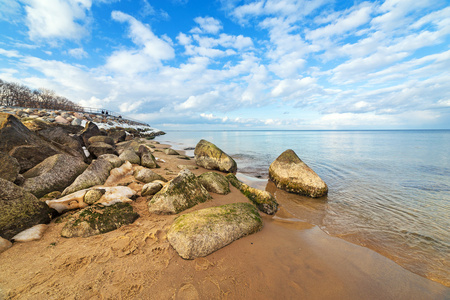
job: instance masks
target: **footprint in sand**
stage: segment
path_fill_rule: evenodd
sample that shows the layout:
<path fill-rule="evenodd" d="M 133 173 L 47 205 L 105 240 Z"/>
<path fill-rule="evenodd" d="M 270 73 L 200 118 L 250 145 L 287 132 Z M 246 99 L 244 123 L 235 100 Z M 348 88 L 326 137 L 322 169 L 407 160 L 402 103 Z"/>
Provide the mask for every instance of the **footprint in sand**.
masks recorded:
<path fill-rule="evenodd" d="M 176 299 L 199 299 L 199 294 L 197 290 L 192 284 L 188 283 L 189 284 L 185 284 L 178 290 Z"/>
<path fill-rule="evenodd" d="M 204 258 L 199 258 L 195 260 L 195 267 L 196 271 L 203 271 L 209 269 L 209 268 L 214 266 L 214 263 L 210 262 L 208 259 Z"/>

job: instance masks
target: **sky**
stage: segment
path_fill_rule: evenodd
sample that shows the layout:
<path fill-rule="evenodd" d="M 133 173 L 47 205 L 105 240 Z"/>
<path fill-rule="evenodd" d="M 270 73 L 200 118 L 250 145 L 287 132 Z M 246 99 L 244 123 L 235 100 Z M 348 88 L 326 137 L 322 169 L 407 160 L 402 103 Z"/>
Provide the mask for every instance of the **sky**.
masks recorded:
<path fill-rule="evenodd" d="M 104 108 L 147 123 L 161 130 L 311 130 L 396 129 L 450 129 L 450 2 L 446 0 L 331 1 L 325 0 L 207 0 L 0 0 L 0 79 L 25 85 L 33 89 L 47 88 L 85 107 Z"/>

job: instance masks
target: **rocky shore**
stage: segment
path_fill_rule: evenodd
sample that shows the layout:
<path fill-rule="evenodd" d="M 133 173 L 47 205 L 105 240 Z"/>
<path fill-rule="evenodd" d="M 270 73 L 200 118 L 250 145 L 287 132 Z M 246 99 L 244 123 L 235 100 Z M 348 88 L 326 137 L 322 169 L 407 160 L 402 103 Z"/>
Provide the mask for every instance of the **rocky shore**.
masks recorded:
<path fill-rule="evenodd" d="M 0 273 L 0 299 L 133 299 L 288 298 L 306 297 L 313 300 L 336 296 L 350 298 L 373 298 L 430 295 L 435 298 L 448 296 L 448 289 L 426 279 L 410 273 L 388 260 L 368 250 L 325 235 L 312 226 L 291 217 L 273 193 L 253 188 L 236 178 L 235 173 L 238 167 L 232 158 L 214 144 L 204 140 L 199 141 L 192 158 L 152 139 L 163 132 L 111 117 L 77 113 L 0 108 Z M 278 187 L 294 193 L 316 197 L 326 195 L 327 185 L 290 150 L 280 155 L 271 167 L 271 176 Z M 399 282 L 407 282 L 407 288 L 398 286 Z"/>

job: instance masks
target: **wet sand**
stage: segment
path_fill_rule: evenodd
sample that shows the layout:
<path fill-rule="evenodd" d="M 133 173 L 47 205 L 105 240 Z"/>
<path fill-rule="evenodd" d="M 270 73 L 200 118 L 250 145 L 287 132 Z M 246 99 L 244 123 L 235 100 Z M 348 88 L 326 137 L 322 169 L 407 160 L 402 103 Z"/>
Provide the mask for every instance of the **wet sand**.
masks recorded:
<path fill-rule="evenodd" d="M 240 239 L 206 257 L 193 260 L 183 260 L 170 245 L 165 235 L 175 216 L 162 216 L 149 214 L 145 197 L 139 197 L 132 205 L 141 217 L 132 224 L 106 234 L 85 238 L 61 238 L 60 232 L 64 224 L 51 223 L 42 240 L 25 243 L 15 243 L 13 247 L 0 254 L 0 298 L 11 299 L 450 299 L 450 289 L 442 285 L 407 271 L 392 261 L 371 250 L 325 234 L 318 227 L 297 220 L 282 207 L 274 218 L 263 214 L 264 226 L 260 232 Z M 156 172 L 170 179 L 176 176 L 179 164 L 195 164 L 193 160 L 187 161 L 156 151 L 155 156 L 165 161 Z M 212 194 L 213 200 L 191 208 L 187 212 L 203 208 L 234 202 L 247 202 L 246 198 L 232 186 L 232 193 L 225 196 Z M 201 168 L 194 171 L 197 175 L 207 171 Z M 139 184 L 133 184 L 132 188 L 139 189 Z M 160 149 L 165 145 L 157 145 Z"/>

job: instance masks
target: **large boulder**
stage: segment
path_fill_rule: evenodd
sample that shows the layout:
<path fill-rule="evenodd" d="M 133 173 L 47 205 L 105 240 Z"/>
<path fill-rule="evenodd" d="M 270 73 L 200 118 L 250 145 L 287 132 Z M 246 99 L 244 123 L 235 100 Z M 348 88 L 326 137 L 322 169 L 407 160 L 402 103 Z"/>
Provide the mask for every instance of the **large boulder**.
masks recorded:
<path fill-rule="evenodd" d="M 133 164 L 141 164 L 141 159 L 136 153 L 133 149 L 124 149 L 122 153 L 121 153 L 119 157 L 123 160 L 126 161 L 128 161 Z"/>
<path fill-rule="evenodd" d="M 100 130 L 96 124 L 90 121 L 88 122 L 87 122 L 84 128 L 80 133 L 80 135 L 83 141 L 85 146 L 88 146 L 89 144 L 89 138 L 93 137 L 94 136 L 104 135 Z"/>
<path fill-rule="evenodd" d="M 237 165 L 233 158 L 225 153 L 214 144 L 202 139 L 196 146 L 194 152 L 196 164 L 207 169 L 214 170 L 220 170 L 220 171 L 233 173 L 237 171 Z"/>
<path fill-rule="evenodd" d="M 22 124 L 17 118 L 12 115 L 4 113 L 0 113 L 0 151 L 6 152 L 11 156 L 16 158 L 20 166 L 20 172 L 24 172 L 33 167 L 48 157 L 62 152 L 54 146 L 42 139 L 35 133 Z"/>
<path fill-rule="evenodd" d="M 63 191 L 62 196 L 70 194 L 80 190 L 88 188 L 97 185 L 101 185 L 105 183 L 109 176 L 111 171 L 114 167 L 109 161 L 102 159 L 98 159 L 93 161 L 83 173 L 76 178 L 74 182 Z"/>
<path fill-rule="evenodd" d="M 134 171 L 133 176 L 138 180 L 144 183 L 149 183 L 156 180 L 160 180 L 166 182 L 167 180 L 160 175 L 147 168 L 143 167 L 139 167 Z"/>
<path fill-rule="evenodd" d="M 0 152 L 0 178 L 13 182 L 15 181 L 18 175 L 20 170 L 20 166 L 16 158 L 12 157 L 6 153 L 1 151 Z"/>
<path fill-rule="evenodd" d="M 74 214 L 66 223 L 61 232 L 61 236 L 69 238 L 72 237 L 86 237 L 105 233 L 114 230 L 123 226 L 134 222 L 139 216 L 135 211 L 134 213 L 132 206 L 128 203 L 117 203 L 110 206 L 105 206 L 98 204 L 88 207 Z"/>
<path fill-rule="evenodd" d="M 86 158 L 84 151 L 82 147 L 82 140 L 76 137 L 70 135 L 69 129 L 62 126 L 56 127 L 46 127 L 40 130 L 35 130 L 41 138 L 42 137 L 57 147 L 74 156 L 77 156 L 83 159 L 87 159 Z"/>
<path fill-rule="evenodd" d="M 248 203 L 235 203 L 214 207 L 208 208 L 182 215 L 176 218 L 167 235 L 169 242 L 182 258 L 187 259 L 192 259 L 205 256 L 221 248 L 242 237 L 259 231 L 263 226 L 261 218 L 258 212 L 252 204 Z"/>
<path fill-rule="evenodd" d="M 58 154 L 44 160 L 33 168 L 22 174 L 26 178 L 22 186 L 24 189 L 39 198 L 53 191 L 63 191 L 68 186 L 88 167 L 82 159 L 65 154 Z"/>
<path fill-rule="evenodd" d="M 226 176 L 230 183 L 235 187 L 240 190 L 242 194 L 246 196 L 250 201 L 254 203 L 259 210 L 267 214 L 272 215 L 276 213 L 278 208 L 278 204 L 276 200 L 273 195 L 266 191 L 254 188 L 247 185 L 238 180 L 234 174 L 230 173 L 226 175 Z"/>
<path fill-rule="evenodd" d="M 141 161 L 141 166 L 149 168 L 159 168 L 159 166 L 156 161 L 156 159 L 153 155 L 152 152 L 153 150 L 149 147 L 145 145 L 140 145 L 139 150 L 140 157 Z"/>
<path fill-rule="evenodd" d="M 151 196 L 155 194 L 160 191 L 163 187 L 163 184 L 159 181 L 155 182 L 151 182 L 146 184 L 142 187 L 141 193 L 141 196 Z"/>
<path fill-rule="evenodd" d="M 126 132 L 123 130 L 117 130 L 119 131 L 110 132 L 109 131 L 108 136 L 112 138 L 115 143 L 117 143 L 125 141 L 126 137 Z"/>
<path fill-rule="evenodd" d="M 38 200 L 35 196 L 9 181 L 0 178 L 0 236 L 9 240 L 18 233 L 37 224 L 49 223 L 52 213 L 50 209 L 45 203 Z"/>
<path fill-rule="evenodd" d="M 173 179 L 166 184 L 158 193 L 154 195 L 152 199 L 148 204 L 149 211 L 152 213 L 161 214 L 175 214 L 208 200 L 212 198 L 208 192 L 201 184 L 193 173 L 188 170 L 183 170 Z"/>
<path fill-rule="evenodd" d="M 110 145 L 114 146 L 115 144 L 114 140 L 110 137 L 109 136 L 105 136 L 99 135 L 101 136 L 93 136 L 89 138 L 88 142 L 89 144 L 93 144 L 99 142 L 105 143 Z"/>
<path fill-rule="evenodd" d="M 328 188 L 325 182 L 309 167 L 298 157 L 294 151 L 289 149 L 282 153 L 269 167 L 269 175 L 271 180 L 274 181 L 278 188 L 285 190 L 292 193 L 295 193 L 312 197 L 321 197 L 327 195 L 328 191 Z"/>
<path fill-rule="evenodd" d="M 224 195 L 230 193 L 229 182 L 226 177 L 221 174 L 219 174 L 215 172 L 208 172 L 201 174 L 198 178 L 201 184 L 205 187 L 208 192 L 211 192 Z"/>
<path fill-rule="evenodd" d="M 91 144 L 90 144 L 87 149 L 93 156 L 95 158 L 97 158 L 102 155 L 107 154 L 117 154 L 116 150 L 115 149 L 112 145 L 102 142 L 96 142 Z"/>

